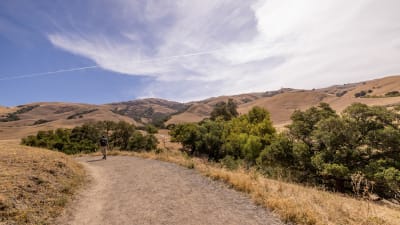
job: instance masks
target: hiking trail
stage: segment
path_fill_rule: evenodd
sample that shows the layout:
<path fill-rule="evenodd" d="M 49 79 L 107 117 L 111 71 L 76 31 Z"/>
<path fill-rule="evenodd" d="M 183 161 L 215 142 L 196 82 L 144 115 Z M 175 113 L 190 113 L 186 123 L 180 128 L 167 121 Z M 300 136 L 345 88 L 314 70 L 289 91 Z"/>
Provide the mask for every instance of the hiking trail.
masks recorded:
<path fill-rule="evenodd" d="M 122 156 L 110 156 L 105 160 L 101 160 L 100 156 L 95 157 L 83 157 L 76 159 L 84 165 L 87 170 L 91 180 L 69 205 L 62 216 L 58 219 L 57 224 L 84 224 L 88 225 L 115 224 L 143 224 L 200 225 L 211 224 L 215 225 L 264 224 L 283 224 L 272 213 L 260 206 L 255 205 L 249 197 L 230 188 L 221 182 L 215 181 L 201 175 L 197 172 L 171 163 L 154 160 Z"/>

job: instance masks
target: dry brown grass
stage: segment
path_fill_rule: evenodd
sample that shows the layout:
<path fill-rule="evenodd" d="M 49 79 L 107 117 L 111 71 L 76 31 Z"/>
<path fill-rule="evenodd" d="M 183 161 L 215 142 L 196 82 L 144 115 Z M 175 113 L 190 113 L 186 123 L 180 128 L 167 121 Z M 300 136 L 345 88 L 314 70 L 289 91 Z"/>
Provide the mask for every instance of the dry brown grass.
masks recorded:
<path fill-rule="evenodd" d="M 275 126 L 282 126 L 290 121 L 290 116 L 295 109 L 304 110 L 312 106 L 318 105 L 321 102 L 329 103 L 336 111 L 341 112 L 348 106 L 355 102 L 359 102 L 369 105 L 380 105 L 382 106 L 396 104 L 400 104 L 400 97 L 382 98 L 355 98 L 354 94 L 363 90 L 365 91 L 372 90 L 372 95 L 383 95 L 390 91 L 398 91 L 400 84 L 400 76 L 391 76 L 355 84 L 339 85 L 331 87 L 313 90 L 293 91 L 288 91 L 276 95 L 272 97 L 261 97 L 260 93 L 246 94 L 234 96 L 223 96 L 209 99 L 193 103 L 193 104 L 186 112 L 173 116 L 166 124 L 190 122 L 197 122 L 207 117 L 212 110 L 214 104 L 219 101 L 227 101 L 227 99 L 232 98 L 239 103 L 238 109 L 239 113 L 244 114 L 255 106 L 266 108 L 270 113 Z M 341 97 L 336 97 L 335 93 L 344 91 L 345 89 L 347 93 Z M 243 99 L 249 99 L 254 100 L 244 104 Z"/>
<path fill-rule="evenodd" d="M 264 206 L 275 212 L 283 221 L 298 224 L 320 224 L 337 225 L 341 224 L 358 225 L 395 225 L 400 224 L 400 209 L 364 200 L 353 198 L 342 194 L 329 192 L 310 187 L 303 186 L 265 178 L 256 171 L 240 169 L 235 171 L 230 171 L 223 168 L 218 164 L 210 163 L 205 160 L 197 158 L 191 158 L 177 151 L 165 151 L 160 153 L 148 152 L 137 153 L 131 152 L 110 151 L 110 155 L 122 155 L 142 157 L 171 162 L 190 168 L 194 168 L 204 175 L 216 180 L 221 180 L 238 190 L 249 194 L 256 203 Z"/>
<path fill-rule="evenodd" d="M 65 205 L 69 200 L 76 189 L 84 180 L 85 175 L 82 166 L 66 155 L 56 152 L 48 150 L 29 147 L 20 145 L 15 141 L 0 141 L 0 224 L 51 224 L 54 218 L 59 215 Z"/>

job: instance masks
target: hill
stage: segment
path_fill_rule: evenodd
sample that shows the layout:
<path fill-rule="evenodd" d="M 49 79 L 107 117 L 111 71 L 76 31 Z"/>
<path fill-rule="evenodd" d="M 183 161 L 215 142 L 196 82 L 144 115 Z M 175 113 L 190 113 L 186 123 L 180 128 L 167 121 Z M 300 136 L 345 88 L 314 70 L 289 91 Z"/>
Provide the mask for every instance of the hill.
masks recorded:
<path fill-rule="evenodd" d="M 4 114 L 9 112 L 12 110 L 10 108 L 2 106 L 0 106 L 0 114 Z"/>
<path fill-rule="evenodd" d="M 111 109 L 111 111 L 117 114 L 129 117 L 139 122 L 144 123 L 152 122 L 153 123 L 161 123 L 167 120 L 171 115 L 183 112 L 188 108 L 187 104 L 161 99 L 153 98 L 149 98 L 147 99 L 143 99 L 124 102 L 115 103 L 107 104 Z"/>
<path fill-rule="evenodd" d="M 43 149 L 22 146 L 15 142 L 5 141 L 0 141 L 0 224 L 53 224 L 54 218 L 58 216 L 78 186 L 82 183 L 85 174 L 82 166 L 68 156 L 57 152 Z"/>
<path fill-rule="evenodd" d="M 172 124 L 190 122 L 198 122 L 205 118 L 209 116 L 214 106 L 219 102 L 224 101 L 228 101 L 228 99 L 233 99 L 239 105 L 250 102 L 263 97 L 263 93 L 248 93 L 250 94 L 245 94 L 229 96 L 225 96 L 215 97 L 207 99 L 201 101 L 193 102 L 188 103 L 188 109 L 183 112 L 179 114 L 173 115 L 165 124 Z"/>
<path fill-rule="evenodd" d="M 59 128 L 72 128 L 90 121 L 108 120 L 117 121 L 121 120 L 135 124 L 137 124 L 133 119 L 110 112 L 109 106 L 72 103 L 40 102 L 10 108 L 6 113 L 0 113 L 0 140 L 18 138 L 33 134 L 40 130 L 47 130 Z"/>
<path fill-rule="evenodd" d="M 231 97 L 238 105 L 238 109 L 239 113 L 247 113 L 253 106 L 259 106 L 267 109 L 270 113 L 275 126 L 280 127 L 290 122 L 290 115 L 297 109 L 303 110 L 313 106 L 317 105 L 321 102 L 329 103 L 336 111 L 340 112 L 352 103 L 357 102 L 364 103 L 368 105 L 378 105 L 385 106 L 400 105 L 400 96 L 394 97 L 384 96 L 388 93 L 395 91 L 400 91 L 400 76 L 391 76 L 389 77 L 362 82 L 349 84 L 337 85 L 325 88 L 309 90 L 300 90 L 285 88 L 280 90 L 261 93 L 257 93 L 231 96 L 224 96 L 193 103 L 185 112 L 174 116 L 166 123 L 169 124 L 187 122 L 197 122 L 209 116 L 214 105 L 219 101 L 225 101 Z M 361 97 L 355 97 L 356 93 L 366 92 L 366 95 Z"/>
<path fill-rule="evenodd" d="M 221 101 L 226 101 L 231 98 L 237 103 L 239 113 L 247 113 L 253 106 L 260 106 L 270 111 L 275 127 L 281 127 L 290 122 L 290 116 L 294 110 L 298 109 L 302 110 L 317 105 L 321 102 L 329 103 L 333 108 L 339 112 L 354 102 L 359 102 L 371 105 L 391 106 L 400 104 L 400 96 L 390 98 L 387 94 L 400 91 L 400 76 L 391 76 L 378 79 L 355 83 L 331 86 L 326 88 L 307 90 L 284 88 L 274 91 L 215 97 L 196 102 L 182 103 L 155 98 L 143 99 L 99 105 L 89 104 L 48 102 L 34 103 L 13 107 L 0 107 L 0 139 L 7 139 L 20 138 L 35 133 L 39 130 L 47 130 L 61 127 L 70 128 L 90 121 L 109 120 L 117 121 L 122 120 L 140 126 L 147 123 L 153 123 L 159 125 L 165 122 L 166 125 L 188 122 L 197 122 L 209 116 L 215 104 Z M 355 95 L 364 95 L 359 98 Z"/>

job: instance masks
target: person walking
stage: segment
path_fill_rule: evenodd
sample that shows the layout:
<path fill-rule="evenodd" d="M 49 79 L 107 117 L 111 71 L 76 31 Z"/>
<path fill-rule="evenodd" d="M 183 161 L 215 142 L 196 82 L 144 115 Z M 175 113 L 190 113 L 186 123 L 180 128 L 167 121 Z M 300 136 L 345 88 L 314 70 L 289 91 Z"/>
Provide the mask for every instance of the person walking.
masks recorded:
<path fill-rule="evenodd" d="M 108 143 L 108 139 L 103 135 L 101 139 L 100 140 L 100 146 L 102 154 L 103 154 L 103 158 L 102 159 L 106 160 L 107 156 Z"/>

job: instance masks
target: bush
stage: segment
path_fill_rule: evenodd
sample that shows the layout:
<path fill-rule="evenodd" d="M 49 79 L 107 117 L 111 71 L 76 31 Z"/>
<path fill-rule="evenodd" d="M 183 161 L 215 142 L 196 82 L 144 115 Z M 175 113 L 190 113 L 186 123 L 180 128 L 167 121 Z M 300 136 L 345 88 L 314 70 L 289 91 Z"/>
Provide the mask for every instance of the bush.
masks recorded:
<path fill-rule="evenodd" d="M 48 120 L 40 119 L 36 121 L 32 124 L 34 125 L 38 125 L 46 123 L 51 122 L 51 120 Z"/>
<path fill-rule="evenodd" d="M 187 124 L 182 124 L 174 126 L 170 133 L 173 141 L 177 141 L 182 143 L 185 150 L 192 154 L 207 155 L 210 160 L 218 161 L 224 158 L 225 156 L 230 155 L 236 159 L 243 159 L 248 165 L 254 165 L 262 149 L 269 143 L 271 138 L 276 132 L 272 125 L 268 112 L 258 107 L 254 107 L 248 114 L 226 121 L 222 117 L 218 117 L 214 120 L 206 120 L 198 124 L 191 123 Z"/>
<path fill-rule="evenodd" d="M 390 91 L 392 92 L 388 92 L 384 95 L 387 97 L 395 97 L 400 96 L 400 92 L 398 91 Z"/>
<path fill-rule="evenodd" d="M 99 109 L 89 109 L 91 110 L 87 110 L 80 112 L 76 113 L 67 117 L 67 120 L 79 118 L 83 118 L 83 115 L 91 113 L 96 111 Z"/>
<path fill-rule="evenodd" d="M 117 123 L 110 121 L 103 121 L 95 123 L 88 123 L 81 126 L 78 126 L 72 129 L 61 129 L 46 131 L 39 131 L 36 135 L 32 135 L 22 139 L 20 144 L 46 148 L 63 152 L 67 154 L 74 154 L 84 152 L 92 152 L 99 148 L 98 143 L 102 135 L 108 135 L 110 132 L 109 141 L 110 147 L 115 147 L 124 150 L 151 150 L 156 149 L 158 141 L 154 135 L 143 135 L 138 131 L 136 131 L 134 126 L 122 121 Z"/>
<path fill-rule="evenodd" d="M 234 157 L 233 157 L 229 155 L 225 156 L 221 161 L 222 166 L 230 170 L 234 170 L 238 169 L 238 168 L 240 164 L 239 160 L 235 160 Z"/>
<path fill-rule="evenodd" d="M 158 132 L 158 129 L 154 126 L 155 125 L 150 124 L 146 125 L 145 130 L 145 131 L 150 134 L 154 134 Z"/>
<path fill-rule="evenodd" d="M 337 97 L 341 97 L 347 93 L 346 89 L 345 91 L 340 92 L 336 93 L 336 95 Z"/>
<path fill-rule="evenodd" d="M 215 105 L 212 112 L 211 113 L 211 120 L 216 120 L 217 118 L 221 118 L 226 121 L 238 116 L 237 108 L 237 104 L 232 100 L 234 99 L 229 99 L 227 103 L 225 102 L 220 102 Z"/>
<path fill-rule="evenodd" d="M 357 93 L 356 92 L 354 96 L 357 98 L 366 96 L 367 92 L 363 90 Z"/>
<path fill-rule="evenodd" d="M 399 115 L 396 110 L 390 110 L 383 107 L 355 103 L 348 107 L 339 115 L 326 103 L 322 103 L 317 107 L 312 107 L 304 111 L 295 111 L 291 117 L 292 121 L 286 133 L 277 134 L 271 123 L 268 112 L 260 108 L 253 108 L 248 114 L 227 120 L 221 117 L 214 120 L 206 120 L 199 123 L 183 124 L 174 126 L 170 133 L 174 140 L 182 143 L 185 150 L 192 154 L 204 155 L 208 156 L 209 160 L 220 161 L 223 166 L 229 169 L 235 169 L 239 161 L 248 167 L 255 166 L 266 174 L 276 177 L 286 177 L 293 181 L 312 183 L 333 190 L 341 192 L 353 192 L 354 174 L 362 174 L 364 179 L 370 184 L 374 184 L 374 192 L 382 197 L 400 199 L 400 136 Z"/>

